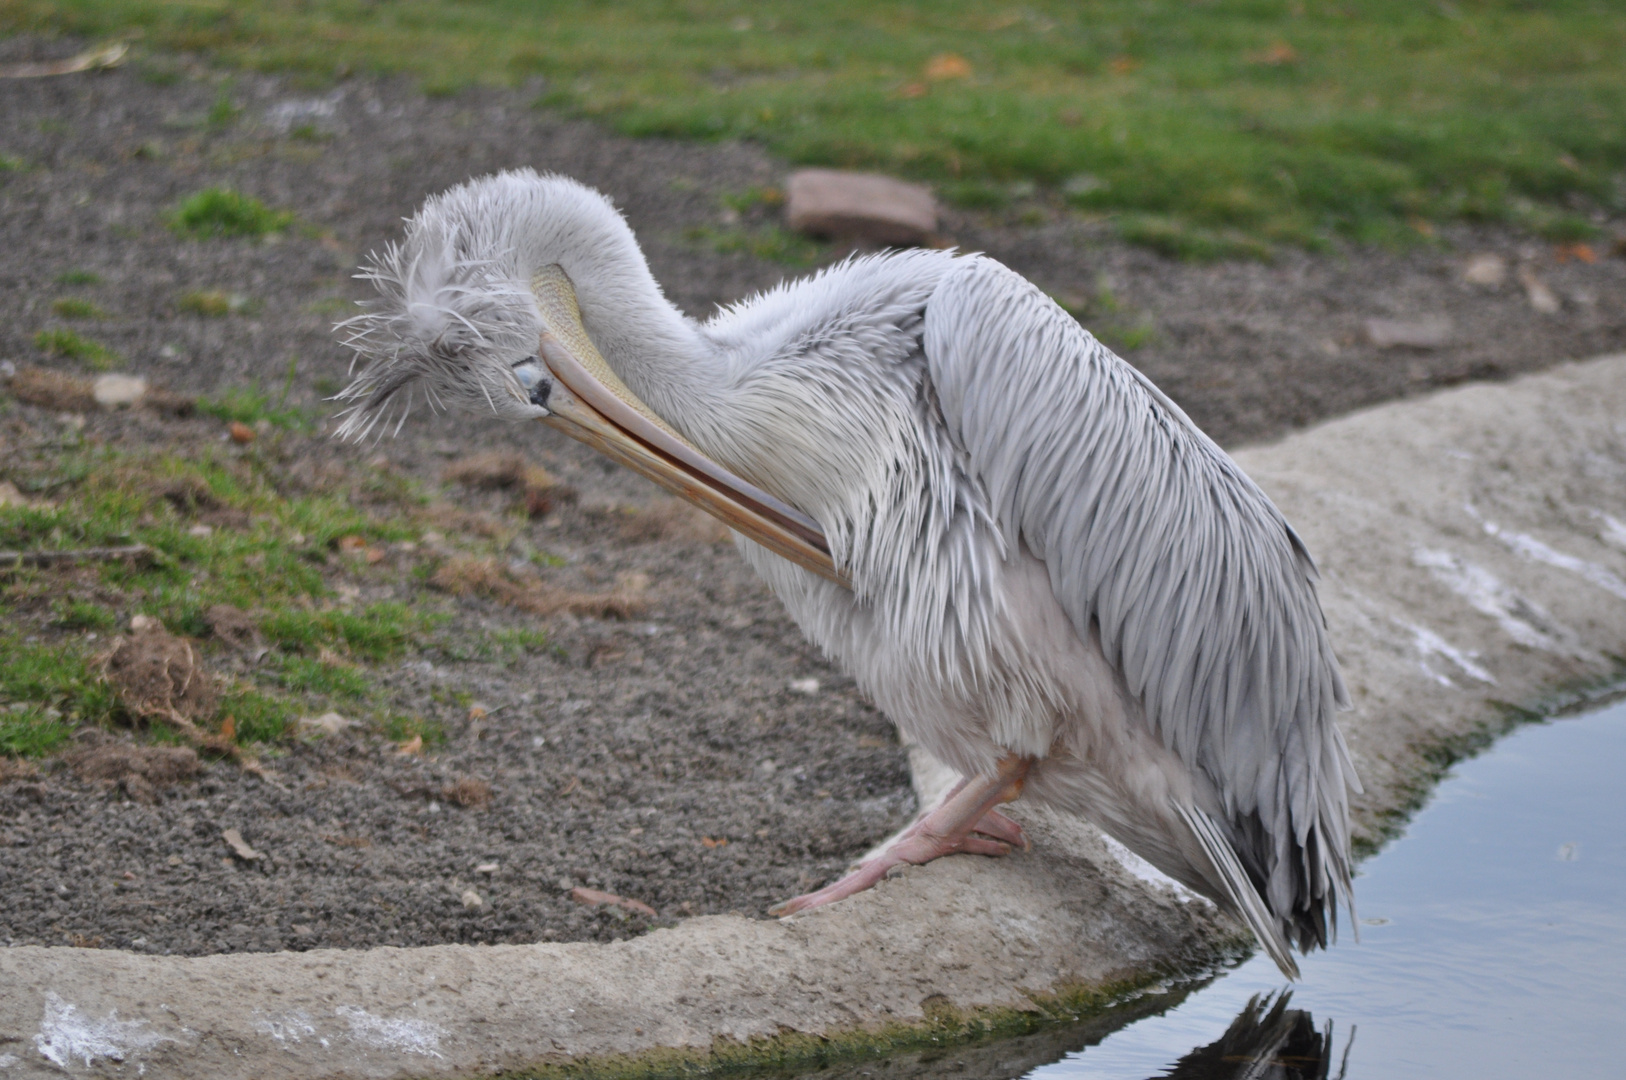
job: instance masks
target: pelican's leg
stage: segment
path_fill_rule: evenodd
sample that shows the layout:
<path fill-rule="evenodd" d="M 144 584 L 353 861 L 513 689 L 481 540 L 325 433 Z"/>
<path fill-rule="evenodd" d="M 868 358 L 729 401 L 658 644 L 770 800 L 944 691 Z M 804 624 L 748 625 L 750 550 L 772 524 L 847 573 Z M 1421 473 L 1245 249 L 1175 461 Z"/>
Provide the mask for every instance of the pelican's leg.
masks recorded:
<path fill-rule="evenodd" d="M 995 774 L 964 779 L 940 805 L 899 836 L 895 842 L 839 880 L 815 892 L 791 899 L 769 909 L 770 915 L 785 916 L 843 899 L 875 885 L 894 867 L 905 864 L 922 864 L 948 854 L 967 853 L 995 856 L 1008 854 L 1014 844 L 1026 845 L 1018 824 L 996 810 L 997 805 L 1016 799 L 1035 759 L 1010 756 L 1000 761 Z"/>

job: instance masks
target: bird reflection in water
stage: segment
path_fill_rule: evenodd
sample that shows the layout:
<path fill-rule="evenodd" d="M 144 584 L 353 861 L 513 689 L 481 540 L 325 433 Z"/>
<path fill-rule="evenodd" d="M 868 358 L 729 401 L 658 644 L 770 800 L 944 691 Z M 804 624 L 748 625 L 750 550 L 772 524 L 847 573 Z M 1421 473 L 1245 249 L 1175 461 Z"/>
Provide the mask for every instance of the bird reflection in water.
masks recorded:
<path fill-rule="evenodd" d="M 1344 1080 L 1354 1036 L 1354 1028 L 1339 1060 L 1337 1074 L 1331 1072 L 1334 1053 L 1333 1024 L 1329 1019 L 1324 1029 L 1318 1030 L 1309 1011 L 1290 1008 L 1291 991 L 1275 995 L 1255 995 L 1219 1040 L 1187 1053 L 1157 1080 Z"/>

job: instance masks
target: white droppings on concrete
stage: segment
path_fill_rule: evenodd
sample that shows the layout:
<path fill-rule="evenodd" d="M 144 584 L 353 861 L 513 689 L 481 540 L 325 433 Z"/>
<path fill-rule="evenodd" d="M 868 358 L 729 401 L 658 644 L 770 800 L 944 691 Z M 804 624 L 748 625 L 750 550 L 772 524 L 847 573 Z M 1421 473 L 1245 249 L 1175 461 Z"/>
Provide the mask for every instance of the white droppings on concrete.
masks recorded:
<path fill-rule="evenodd" d="M 1173 891 L 1183 903 L 1198 898 L 1197 894 L 1179 882 L 1167 875 L 1107 833 L 1101 832 L 1101 837 L 1108 851 L 1124 870 L 1141 881 Z"/>
<path fill-rule="evenodd" d="M 1434 631 L 1396 619 L 1397 623 L 1413 635 L 1413 645 L 1423 657 L 1424 670 L 1443 685 L 1455 686 L 1448 677 L 1434 671 L 1427 662 L 1428 658 L 1437 656 L 1448 660 L 1469 677 L 1487 684 L 1495 684 L 1495 678 L 1475 660 L 1477 654 L 1460 650 L 1448 643 Z"/>
<path fill-rule="evenodd" d="M 1497 539 L 1522 558 L 1552 566 L 1577 575 L 1594 585 L 1621 599 L 1626 599 L 1626 582 L 1605 567 L 1556 550 L 1539 540 L 1526 534 L 1510 532 L 1481 517 L 1472 505 L 1465 508 L 1471 516 L 1480 521 L 1486 533 Z M 1609 522 L 1619 525 L 1613 518 L 1605 518 Z"/>
<path fill-rule="evenodd" d="M 426 1021 L 408 1018 L 388 1018 L 375 1015 L 355 1006 L 341 1006 L 334 1011 L 349 1024 L 351 1039 L 369 1048 L 441 1058 L 439 1044 L 445 1029 Z"/>
<path fill-rule="evenodd" d="M 15 1055 L 8 1053 L 0 1054 L 0 1069 L 8 1069 L 19 1063 L 20 1059 Z"/>
<path fill-rule="evenodd" d="M 154 1047 L 161 1043 L 175 1040 L 149 1030 L 149 1022 L 144 1020 L 119 1021 L 116 1008 L 100 1019 L 82 1015 L 77 1006 L 66 1001 L 52 990 L 45 994 L 45 1010 L 34 1043 L 40 1054 L 60 1068 L 67 1069 L 71 1060 L 80 1059 L 88 1069 L 98 1057 L 123 1062 L 129 1053 Z"/>
<path fill-rule="evenodd" d="M 311 1016 L 302 1009 L 283 1014 L 269 1015 L 256 1011 L 254 1023 L 255 1030 L 269 1037 L 286 1049 L 292 1049 L 288 1044 L 301 1042 L 306 1038 L 314 1038 L 317 1033 Z M 322 1040 L 324 1047 L 327 1040 Z"/>
<path fill-rule="evenodd" d="M 1603 522 L 1603 528 L 1600 534 L 1600 539 L 1607 543 L 1626 550 L 1626 523 L 1619 520 L 1608 514 L 1595 512 L 1597 517 Z"/>
<path fill-rule="evenodd" d="M 1466 600 L 1475 609 L 1495 619 L 1502 630 L 1516 642 L 1527 647 L 1578 658 L 1595 659 L 1595 654 L 1581 644 L 1579 636 L 1572 630 L 1558 623 L 1539 606 L 1516 593 L 1485 569 L 1444 550 L 1420 548 L 1414 552 L 1413 563 L 1429 570 L 1437 580 Z"/>

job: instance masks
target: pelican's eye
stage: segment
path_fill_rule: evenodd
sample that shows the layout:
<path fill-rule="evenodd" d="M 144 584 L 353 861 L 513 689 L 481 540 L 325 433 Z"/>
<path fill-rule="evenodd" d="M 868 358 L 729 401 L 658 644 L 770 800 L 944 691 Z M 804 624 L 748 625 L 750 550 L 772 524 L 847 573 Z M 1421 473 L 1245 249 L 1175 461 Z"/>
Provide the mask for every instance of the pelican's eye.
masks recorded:
<path fill-rule="evenodd" d="M 532 355 L 514 364 L 512 368 L 513 373 L 533 404 L 545 408 L 552 388 L 552 382 L 538 355 Z"/>

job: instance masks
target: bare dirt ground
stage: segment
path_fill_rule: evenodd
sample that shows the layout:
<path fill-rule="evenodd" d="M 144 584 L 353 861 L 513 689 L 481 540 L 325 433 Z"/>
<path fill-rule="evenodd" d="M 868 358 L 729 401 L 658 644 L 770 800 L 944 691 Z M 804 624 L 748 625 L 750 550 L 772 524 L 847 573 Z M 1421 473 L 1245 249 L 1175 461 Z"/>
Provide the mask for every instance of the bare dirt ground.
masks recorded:
<path fill-rule="evenodd" d="M 448 738 L 425 755 L 402 754 L 374 733 L 352 732 L 290 744 L 263 778 L 217 760 L 194 775 L 115 784 L 62 757 L 0 782 L 0 939 L 10 944 L 86 944 L 174 953 L 471 942 L 611 939 L 698 913 L 750 912 L 823 881 L 913 812 L 906 770 L 888 723 L 812 650 L 713 530 L 664 504 L 650 486 L 543 429 L 420 415 L 395 440 L 356 449 L 301 432 L 270 433 L 248 450 L 226 449 L 219 420 L 91 411 L 80 420 L 0 397 L 0 481 L 63 437 L 121 446 L 261 454 L 289 475 L 401 475 L 493 522 L 515 558 L 546 552 L 552 585 L 591 592 L 645 574 L 648 606 L 632 617 L 530 616 L 477 595 L 451 599 L 424 586 L 436 538 L 365 569 L 335 561 L 329 577 L 358 594 L 440 606 L 450 621 L 380 677 L 395 701 L 437 719 Z M 400 82 L 356 80 L 314 92 L 267 76 L 225 76 L 162 58 L 102 74 L 0 83 L 0 199 L 0 359 L 79 370 L 36 349 L 37 331 L 67 325 L 116 351 L 125 369 L 187 394 L 278 383 L 296 361 L 291 403 L 313 411 L 346 371 L 330 325 L 364 289 L 348 275 L 426 195 L 474 175 L 520 164 L 571 174 L 606 191 L 626 213 L 672 299 L 697 316 L 796 272 L 750 253 L 772 224 L 772 205 L 727 197 L 778 184 L 785 169 L 753 147 L 632 141 L 530 107 L 535 90 L 427 98 Z M 1406 252 L 1283 253 L 1274 264 L 1187 265 L 1117 243 L 1106 229 L 1031 198 L 994 214 L 947 213 L 945 238 L 995 255 L 1063 299 L 1161 385 L 1223 444 L 1256 441 L 1359 406 L 1470 378 L 1506 376 L 1626 346 L 1626 262 L 1599 246 L 1595 262 L 1510 232 L 1457 228 Z M 180 198 L 211 185 L 231 186 L 296 214 L 301 226 L 274 242 L 181 240 L 163 222 Z M 575 488 L 580 497 L 530 521 L 507 513 L 509 495 L 443 483 L 446 464 L 486 450 L 519 451 Z M 1365 319 L 1449 318 L 1449 341 L 1429 350 L 1381 349 L 1365 340 Z M 544 626 L 550 647 L 511 656 L 480 647 L 494 631 Z M 179 299 L 191 290 L 242 294 L 242 310 L 216 319 L 183 311 Z M 1500 286 L 1464 281 L 1466 260 L 1498 253 L 1508 269 Z M 571 900 L 576 886 L 647 903 L 656 916 Z M 51 306 L 71 294 L 106 311 L 93 323 L 66 321 Z M 131 733 L 90 731 L 71 754 L 132 744 Z M 261 857 L 245 861 L 221 837 L 233 828 Z M 234 664 L 220 643 L 204 643 L 210 662 Z M 0 60 L 28 55 L 39 43 L 12 42 Z M 96 274 L 97 284 L 60 284 L 74 270 Z"/>

